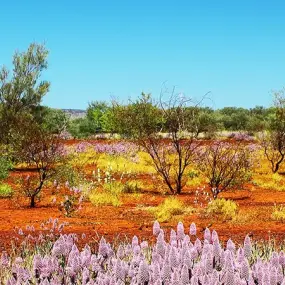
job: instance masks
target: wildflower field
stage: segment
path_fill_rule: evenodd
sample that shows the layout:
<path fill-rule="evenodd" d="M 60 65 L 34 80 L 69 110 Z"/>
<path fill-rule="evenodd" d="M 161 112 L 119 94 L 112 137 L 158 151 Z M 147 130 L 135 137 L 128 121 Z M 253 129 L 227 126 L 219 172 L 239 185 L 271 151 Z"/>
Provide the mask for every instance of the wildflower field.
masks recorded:
<path fill-rule="evenodd" d="M 56 218 L 62 223 L 66 223 L 64 232 L 80 235 L 84 234 L 87 240 L 94 241 L 103 235 L 109 242 L 130 239 L 135 235 L 150 242 L 154 242 L 152 235 L 152 225 L 154 221 L 158 220 L 167 232 L 180 221 L 188 225 L 195 221 L 197 228 L 197 236 L 201 238 L 204 234 L 206 228 L 218 231 L 221 242 L 230 239 L 238 243 L 242 242 L 245 236 L 249 235 L 256 241 L 275 239 L 277 243 L 282 242 L 285 235 L 285 209 L 283 205 L 285 201 L 285 178 L 282 173 L 282 168 L 279 174 L 273 174 L 257 142 L 243 142 L 244 146 L 251 148 L 251 154 L 254 162 L 251 167 L 250 177 L 242 187 L 230 187 L 224 192 L 220 193 L 217 199 L 213 199 L 213 194 L 203 173 L 199 171 L 199 167 L 191 166 L 186 174 L 185 187 L 180 195 L 172 195 L 167 188 L 153 166 L 149 156 L 136 145 L 129 141 L 112 140 L 98 140 L 76 141 L 64 141 L 64 151 L 69 158 L 68 164 L 79 171 L 76 176 L 70 171 L 70 180 L 61 181 L 55 180 L 46 184 L 41 194 L 37 199 L 35 208 L 30 208 L 27 199 L 20 194 L 24 182 L 29 180 L 34 174 L 33 169 L 29 169 L 24 165 L 19 165 L 11 172 L 4 185 L 12 191 L 8 196 L 6 189 L 1 193 L 0 206 L 0 250 L 10 251 L 11 243 L 20 232 L 23 236 L 27 236 L 26 227 L 33 225 L 36 234 L 42 231 L 41 224 L 52 218 Z M 215 141 L 201 141 L 202 147 L 215 144 Z M 233 145 L 238 142 L 232 139 L 225 142 Z"/>

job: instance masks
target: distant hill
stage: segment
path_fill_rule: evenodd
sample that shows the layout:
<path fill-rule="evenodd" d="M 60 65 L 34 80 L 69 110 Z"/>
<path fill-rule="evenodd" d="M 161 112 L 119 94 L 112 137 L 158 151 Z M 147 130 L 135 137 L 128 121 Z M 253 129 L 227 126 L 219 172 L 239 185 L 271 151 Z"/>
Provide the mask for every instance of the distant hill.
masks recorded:
<path fill-rule="evenodd" d="M 71 120 L 80 118 L 84 118 L 86 115 L 86 110 L 76 109 L 61 109 L 68 115 L 69 115 Z"/>

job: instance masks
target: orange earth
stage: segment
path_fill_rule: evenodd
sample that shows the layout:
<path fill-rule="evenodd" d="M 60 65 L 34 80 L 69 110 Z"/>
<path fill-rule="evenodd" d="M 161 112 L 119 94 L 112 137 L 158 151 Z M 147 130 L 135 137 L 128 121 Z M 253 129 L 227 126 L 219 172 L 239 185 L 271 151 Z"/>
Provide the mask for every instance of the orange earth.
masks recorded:
<path fill-rule="evenodd" d="M 74 217 L 68 218 L 61 213 L 56 206 L 51 205 L 50 197 L 44 195 L 42 201 L 37 203 L 36 208 L 30 209 L 27 205 L 22 203 L 20 207 L 13 200 L 7 199 L 0 199 L 0 252 L 4 249 L 8 248 L 12 239 L 15 235 L 14 228 L 22 228 L 24 232 L 27 225 L 34 225 L 37 231 L 40 229 L 40 223 L 47 221 L 50 217 L 58 218 L 60 222 L 68 222 L 68 226 L 65 227 L 64 232 L 68 233 L 70 232 L 80 234 L 85 233 L 88 241 L 98 240 L 98 236 L 104 235 L 108 241 L 120 238 L 125 239 L 127 235 L 130 238 L 135 235 L 142 239 L 153 241 L 152 230 L 152 225 L 154 221 L 153 215 L 139 206 L 156 206 L 164 200 L 167 195 L 146 191 L 141 194 L 138 200 L 131 194 L 124 194 L 122 200 L 122 206 L 117 207 L 109 206 L 94 207 L 90 202 L 84 202 L 82 210 Z M 195 221 L 198 231 L 198 236 L 202 236 L 204 228 L 208 227 L 217 231 L 221 240 L 225 241 L 230 238 L 238 243 L 242 242 L 247 233 L 255 240 L 267 240 L 272 237 L 281 242 L 285 237 L 285 224 L 273 221 L 269 218 L 272 212 L 274 204 L 279 205 L 285 203 L 285 192 L 281 192 L 270 190 L 264 190 L 249 183 L 243 190 L 232 192 L 223 193 L 221 197 L 229 198 L 238 203 L 241 215 L 252 217 L 243 222 L 235 222 L 219 220 L 217 217 L 208 218 L 199 214 L 194 214 L 183 216 L 183 221 L 187 232 L 191 223 Z M 187 205 L 194 206 L 194 189 L 185 189 L 183 194 L 178 197 Z M 161 226 L 169 232 L 170 228 L 176 228 L 177 221 L 161 223 Z M 8 181 L 15 176 L 22 175 L 22 172 L 13 171 Z M 149 177 L 145 176 L 143 178 L 145 183 L 153 183 Z M 70 144 L 75 142 L 71 140 Z"/>

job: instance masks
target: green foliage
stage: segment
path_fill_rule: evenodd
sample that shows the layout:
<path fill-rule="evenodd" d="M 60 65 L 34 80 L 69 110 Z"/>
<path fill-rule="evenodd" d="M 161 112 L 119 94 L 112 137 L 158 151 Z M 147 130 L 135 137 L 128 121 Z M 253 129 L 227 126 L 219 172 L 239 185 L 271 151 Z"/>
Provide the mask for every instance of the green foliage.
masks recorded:
<path fill-rule="evenodd" d="M 68 125 L 69 121 L 69 119 L 65 112 L 59 109 L 54 109 L 44 106 L 37 106 L 39 107 L 35 108 L 34 113 L 35 121 L 39 124 L 40 124 L 43 129 L 50 133 L 56 134 L 60 134 L 64 131 L 65 131 Z"/>
<path fill-rule="evenodd" d="M 283 205 L 279 206 L 275 205 L 273 209 L 273 211 L 271 215 L 271 218 L 276 221 L 285 222 L 285 207 Z"/>
<path fill-rule="evenodd" d="M 92 125 L 88 119 L 86 118 L 78 118 L 69 122 L 67 129 L 70 134 L 75 138 L 86 138 L 91 135 L 94 134 L 94 130 Z"/>
<path fill-rule="evenodd" d="M 8 177 L 9 171 L 12 167 L 12 164 L 10 160 L 5 157 L 1 156 L 0 157 L 0 180 L 2 180 Z"/>
<path fill-rule="evenodd" d="M 206 215 L 210 216 L 214 216 L 215 215 L 220 216 L 225 220 L 231 220 L 235 218 L 237 214 L 238 210 L 238 205 L 233 201 L 222 198 L 223 199 L 217 199 L 213 200 L 210 202 L 205 210 Z"/>
<path fill-rule="evenodd" d="M 106 119 L 107 118 L 103 115 L 109 110 L 109 107 L 106 102 L 99 101 L 95 101 L 90 103 L 87 109 L 87 119 L 89 122 L 91 127 L 91 131 L 94 133 L 103 132 L 105 131 L 102 124 L 104 119 Z"/>
<path fill-rule="evenodd" d="M 156 217 L 154 218 L 160 222 L 165 222 L 171 220 L 173 217 L 182 215 L 186 213 L 192 213 L 194 209 L 190 207 L 186 207 L 182 201 L 175 197 L 169 197 L 164 200 L 163 203 L 159 204 L 157 207 L 153 207 L 148 210 Z"/>
<path fill-rule="evenodd" d="M 13 189 L 7 184 L 0 184 L 0 198 L 8 198 L 12 197 L 13 193 Z"/>
<path fill-rule="evenodd" d="M 47 59 L 48 51 L 43 45 L 32 43 L 26 51 L 22 53 L 16 52 L 13 58 L 13 71 L 10 73 L 4 66 L 0 71 L 0 127 L 1 131 L 0 136 L 0 141 L 10 144 L 14 142 L 14 136 L 22 126 L 25 123 L 33 121 L 33 111 L 40 103 L 44 95 L 48 92 L 50 83 L 43 81 L 39 81 L 42 71 L 47 68 Z"/>
<path fill-rule="evenodd" d="M 55 170 L 56 170 L 55 174 L 53 175 L 53 179 L 57 181 L 57 183 L 64 183 L 68 181 L 70 187 L 74 187 L 82 184 L 82 183 L 84 179 L 84 174 L 76 169 L 71 165 L 69 163 L 65 163 L 57 166 Z"/>

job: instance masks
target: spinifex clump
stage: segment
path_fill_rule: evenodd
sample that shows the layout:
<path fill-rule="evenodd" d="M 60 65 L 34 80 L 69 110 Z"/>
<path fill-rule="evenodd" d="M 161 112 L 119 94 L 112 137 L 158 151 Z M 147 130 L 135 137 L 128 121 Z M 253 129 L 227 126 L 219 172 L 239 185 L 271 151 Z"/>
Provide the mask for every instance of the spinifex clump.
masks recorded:
<path fill-rule="evenodd" d="M 180 222 L 177 227 L 177 231 L 171 230 L 169 239 L 166 238 L 166 234 L 160 227 L 159 222 L 154 222 L 153 233 L 156 237 L 156 243 L 150 247 L 146 241 L 140 242 L 135 235 L 130 244 L 121 243 L 116 249 L 102 237 L 96 252 L 88 244 L 80 251 L 76 244 L 76 235 L 62 235 L 54 243 L 50 251 L 42 255 L 35 249 L 34 254 L 25 258 L 17 256 L 10 257 L 4 251 L 0 260 L 0 278 L 1 284 L 70 284 L 149 284 L 214 285 L 230 285 L 234 284 L 265 285 L 285 285 L 284 273 L 285 265 L 285 255 L 283 251 L 279 252 L 272 251 L 266 260 L 256 256 L 250 238 L 246 235 L 243 246 L 237 247 L 230 239 L 224 249 L 220 244 L 217 232 L 206 229 L 202 241 L 196 237 L 196 227 L 193 223 L 187 228 Z"/>

